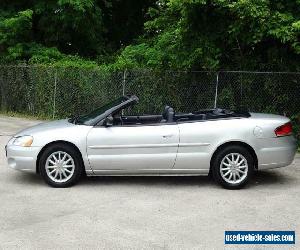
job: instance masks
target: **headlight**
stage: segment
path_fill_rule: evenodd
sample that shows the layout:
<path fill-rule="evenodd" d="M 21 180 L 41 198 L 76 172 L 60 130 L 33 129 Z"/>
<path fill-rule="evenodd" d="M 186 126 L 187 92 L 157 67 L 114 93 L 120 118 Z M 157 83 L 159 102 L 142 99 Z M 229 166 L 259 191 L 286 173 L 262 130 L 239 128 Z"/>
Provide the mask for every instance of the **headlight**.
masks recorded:
<path fill-rule="evenodd" d="M 14 142 L 13 140 L 13 145 L 26 147 L 30 147 L 31 146 L 33 142 L 33 138 L 34 137 L 30 136 L 25 135 L 27 136 L 22 136 L 15 138 Z"/>

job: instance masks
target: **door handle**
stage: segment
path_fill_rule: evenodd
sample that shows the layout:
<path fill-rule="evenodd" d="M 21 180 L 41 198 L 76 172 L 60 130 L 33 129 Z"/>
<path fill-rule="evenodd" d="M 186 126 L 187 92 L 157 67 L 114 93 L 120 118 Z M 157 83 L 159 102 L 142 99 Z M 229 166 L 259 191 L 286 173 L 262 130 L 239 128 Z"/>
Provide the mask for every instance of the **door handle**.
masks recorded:
<path fill-rule="evenodd" d="M 161 137 L 165 138 L 169 138 L 173 136 L 173 134 L 166 134 L 168 135 L 164 135 Z"/>

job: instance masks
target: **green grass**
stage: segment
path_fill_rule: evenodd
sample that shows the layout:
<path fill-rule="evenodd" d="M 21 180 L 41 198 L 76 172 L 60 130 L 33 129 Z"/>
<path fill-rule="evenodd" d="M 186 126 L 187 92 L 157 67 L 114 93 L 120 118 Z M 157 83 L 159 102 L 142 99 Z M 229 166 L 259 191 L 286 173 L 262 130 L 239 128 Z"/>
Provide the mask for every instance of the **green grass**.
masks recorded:
<path fill-rule="evenodd" d="M 0 115 L 19 118 L 24 118 L 32 120 L 53 120 L 52 117 L 51 117 L 44 115 L 38 114 L 34 115 L 22 113 L 10 111 L 0 111 Z"/>

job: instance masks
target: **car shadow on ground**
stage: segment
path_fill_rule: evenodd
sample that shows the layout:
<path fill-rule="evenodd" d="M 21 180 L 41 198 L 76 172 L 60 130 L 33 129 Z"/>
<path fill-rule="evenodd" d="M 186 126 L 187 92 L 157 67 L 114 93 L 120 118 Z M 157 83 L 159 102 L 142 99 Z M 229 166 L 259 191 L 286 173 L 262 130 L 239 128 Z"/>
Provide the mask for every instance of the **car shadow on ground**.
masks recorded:
<path fill-rule="evenodd" d="M 87 186 L 119 185 L 142 186 L 192 186 L 205 187 L 209 186 L 214 187 L 218 187 L 214 182 L 211 177 L 205 176 L 94 176 L 92 177 L 83 177 L 77 185 L 82 187 Z M 255 172 L 254 176 L 247 186 L 247 187 L 260 186 L 285 185 L 289 185 L 293 182 L 297 182 L 297 177 L 290 175 L 285 174 L 278 171 L 261 171 Z M 28 185 L 46 185 L 40 176 L 36 174 L 22 173 L 16 173 L 9 177 L 11 183 L 12 182 L 20 184 L 20 183 Z"/>
<path fill-rule="evenodd" d="M 9 182 L 12 183 L 18 184 L 35 185 L 40 185 L 44 184 L 44 183 L 40 175 L 32 173 L 12 172 L 9 177 Z"/>
<path fill-rule="evenodd" d="M 297 182 L 297 177 L 293 175 L 288 175 L 279 170 L 266 170 L 262 171 L 256 171 L 253 176 L 253 177 L 249 183 L 248 187 L 255 186 L 263 186 L 282 185 L 289 185 L 294 182 Z"/>
<path fill-rule="evenodd" d="M 93 177 L 85 177 L 81 180 L 80 185 L 86 186 L 95 185 L 127 185 L 134 186 L 132 185 L 141 186 L 198 186 L 208 186 L 213 184 L 209 177 L 205 176 L 95 176 Z"/>
<path fill-rule="evenodd" d="M 215 183 L 211 177 L 205 176 L 96 176 L 92 177 L 84 177 L 79 184 L 84 186 L 95 185 L 133 185 L 158 186 L 160 185 L 165 186 L 195 186 L 202 187 L 213 186 L 218 187 Z M 247 187 L 260 186 L 284 185 L 288 185 L 292 182 L 297 182 L 297 178 L 292 175 L 288 175 L 284 174 L 279 171 L 258 171 L 254 173 L 253 177 L 247 186 Z"/>

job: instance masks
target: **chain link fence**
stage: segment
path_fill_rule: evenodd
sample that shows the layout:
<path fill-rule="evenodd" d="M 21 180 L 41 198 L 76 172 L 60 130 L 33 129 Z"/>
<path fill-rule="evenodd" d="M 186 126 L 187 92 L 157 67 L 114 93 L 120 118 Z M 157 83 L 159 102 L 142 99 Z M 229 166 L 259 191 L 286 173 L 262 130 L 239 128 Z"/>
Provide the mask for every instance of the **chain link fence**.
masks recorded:
<path fill-rule="evenodd" d="M 167 104 L 172 106 L 178 112 L 187 112 L 217 107 L 238 110 L 248 110 L 254 112 L 262 112 L 284 114 L 297 120 L 300 114 L 300 73 L 276 72 L 236 72 L 232 71 L 222 72 L 202 72 L 164 71 L 145 70 L 105 71 L 94 69 L 67 68 L 43 66 L 0 66 L 0 111 L 5 112 L 10 111 L 51 118 L 62 118 L 91 111 L 113 99 L 125 94 L 136 94 L 140 99 L 140 103 L 129 112 L 134 113 L 158 114 L 162 112 L 163 107 Z"/>
<path fill-rule="evenodd" d="M 97 69 L 67 68 L 43 66 L 16 66 L 0 66 L 0 112 L 14 112 L 47 118 L 64 118 L 73 115 L 86 113 L 122 95 L 129 94 L 136 94 L 140 99 L 140 103 L 125 114 L 160 114 L 165 105 L 170 105 L 178 112 L 189 112 L 204 109 L 210 109 L 215 107 L 255 112 L 275 113 L 286 115 L 292 119 L 296 135 L 300 144 L 300 73 L 280 72 L 248 72 L 238 71 L 204 72 L 166 71 L 143 70 L 105 71 Z"/>
<path fill-rule="evenodd" d="M 218 75 L 218 106 L 234 109 L 241 109 L 254 112 L 261 112 L 283 114 L 291 117 L 294 116 L 300 115 L 300 73 L 278 72 L 220 72 Z"/>
<path fill-rule="evenodd" d="M 237 110 L 283 114 L 289 116 L 292 120 L 299 143 L 300 141 L 300 73 L 280 72 L 246 72 L 238 71 L 204 72 L 165 71 L 143 70 L 106 71 L 96 69 L 67 68 L 43 66 L 0 66 L 0 112 L 14 112 L 47 118 L 64 118 L 73 115 L 86 113 L 122 95 L 129 94 L 136 94 L 140 99 L 140 103 L 126 113 L 129 114 L 160 114 L 165 105 L 170 105 L 178 112 L 188 112 L 218 107 Z"/>

